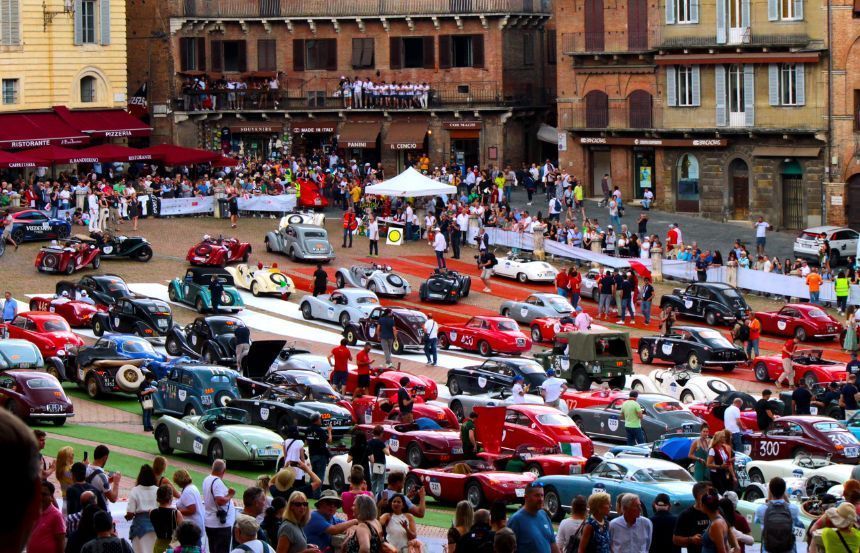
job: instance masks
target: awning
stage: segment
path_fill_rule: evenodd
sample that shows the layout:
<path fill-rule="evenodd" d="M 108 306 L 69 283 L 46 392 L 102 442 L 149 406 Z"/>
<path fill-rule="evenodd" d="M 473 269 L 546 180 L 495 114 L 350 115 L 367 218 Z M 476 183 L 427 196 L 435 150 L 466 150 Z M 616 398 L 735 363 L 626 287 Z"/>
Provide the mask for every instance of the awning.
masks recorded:
<path fill-rule="evenodd" d="M 360 122 L 356 121 L 350 122 L 349 121 L 342 124 L 339 134 L 338 146 L 349 149 L 371 149 L 376 148 L 377 140 L 382 128 L 382 121 L 374 121 Z"/>
<path fill-rule="evenodd" d="M 141 137 L 151 135 L 152 128 L 122 109 L 94 110 L 80 110 L 72 111 L 63 106 L 54 106 L 54 111 L 67 123 L 72 127 L 81 131 L 87 135 L 101 137 Z"/>
<path fill-rule="evenodd" d="M 30 148 L 53 145 L 75 145 L 84 144 L 89 141 L 89 136 L 74 128 L 67 123 L 54 112 L 34 112 L 30 113 L 10 113 L 0 114 L 0 148 L 11 149 Z"/>
<path fill-rule="evenodd" d="M 753 157 L 778 157 L 789 158 L 793 157 L 816 158 L 820 155 L 821 147 L 785 147 L 765 146 L 755 147 L 752 153 Z"/>
<path fill-rule="evenodd" d="M 541 124 L 537 132 L 537 136 L 538 140 L 558 146 L 558 130 L 554 127 L 545 124 Z"/>
<path fill-rule="evenodd" d="M 245 122 L 243 123 L 229 126 L 230 132 L 236 134 L 266 134 L 283 133 L 283 124 L 274 122 Z"/>
<path fill-rule="evenodd" d="M 327 121 L 305 120 L 307 121 L 293 121 L 291 124 L 291 130 L 293 134 L 310 133 L 334 133 L 338 124 L 335 120 Z"/>
<path fill-rule="evenodd" d="M 144 150 L 112 144 L 104 144 L 84 149 L 79 152 L 81 156 L 98 158 L 100 162 L 127 162 L 150 161 L 158 158 L 158 156 Z"/>
<path fill-rule="evenodd" d="M 423 148 L 424 140 L 428 130 L 429 122 L 427 119 L 420 121 L 395 121 L 390 126 L 384 143 L 389 149 L 396 150 L 414 150 Z"/>
<path fill-rule="evenodd" d="M 779 63 L 817 63 L 819 59 L 819 52 L 767 52 L 765 53 L 733 53 L 711 54 L 702 53 L 698 54 L 672 54 L 655 56 L 655 63 L 660 66 L 681 64 L 686 65 L 692 64 L 705 65 L 730 64 L 751 64 L 758 63 L 762 64 Z"/>
<path fill-rule="evenodd" d="M 46 164 L 45 160 L 33 158 L 34 157 L 18 152 L 8 152 L 0 151 L 0 167 L 5 168 L 20 168 L 35 167 Z"/>
<path fill-rule="evenodd" d="M 78 150 L 52 145 L 50 146 L 45 146 L 22 152 L 29 157 L 45 160 L 47 163 L 56 164 L 98 163 L 100 163 L 100 158 L 86 154 L 85 150 Z"/>
<path fill-rule="evenodd" d="M 219 159 L 221 156 L 220 152 L 215 152 L 191 148 L 187 148 L 169 144 L 163 144 L 147 148 L 142 150 L 142 153 L 148 153 L 159 159 L 165 165 L 193 165 L 212 162 Z"/>

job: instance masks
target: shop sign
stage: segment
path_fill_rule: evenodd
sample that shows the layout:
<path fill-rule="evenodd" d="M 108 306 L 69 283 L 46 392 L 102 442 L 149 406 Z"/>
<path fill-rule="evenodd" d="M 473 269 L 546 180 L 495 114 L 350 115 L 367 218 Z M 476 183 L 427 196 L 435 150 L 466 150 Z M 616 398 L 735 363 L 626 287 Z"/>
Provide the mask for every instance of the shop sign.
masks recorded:
<path fill-rule="evenodd" d="M 390 149 L 395 150 L 414 150 L 419 148 L 419 145 L 416 143 L 399 143 L 395 144 L 390 144 Z"/>
<path fill-rule="evenodd" d="M 280 133 L 282 130 L 282 126 L 278 125 L 236 125 L 230 127 L 230 131 L 235 134 L 238 133 Z"/>
<path fill-rule="evenodd" d="M 444 129 L 459 130 L 480 130 L 482 127 L 482 121 L 467 120 L 463 121 L 455 120 L 451 120 L 449 121 L 444 121 L 442 124 Z"/>
<path fill-rule="evenodd" d="M 346 143 L 346 148 L 357 148 L 361 149 L 366 148 L 372 148 L 376 144 L 371 144 L 370 142 L 364 141 L 350 141 Z"/>
<path fill-rule="evenodd" d="M 567 132 L 558 132 L 558 151 L 567 151 Z"/>
<path fill-rule="evenodd" d="M 642 138 L 606 137 L 579 137 L 579 143 L 583 145 L 613 145 L 636 146 L 677 147 L 725 147 L 729 142 L 725 139 L 676 139 Z"/>
<path fill-rule="evenodd" d="M 305 133 L 334 133 L 336 125 L 333 123 L 294 123 L 292 127 L 292 132 L 296 134 Z"/>

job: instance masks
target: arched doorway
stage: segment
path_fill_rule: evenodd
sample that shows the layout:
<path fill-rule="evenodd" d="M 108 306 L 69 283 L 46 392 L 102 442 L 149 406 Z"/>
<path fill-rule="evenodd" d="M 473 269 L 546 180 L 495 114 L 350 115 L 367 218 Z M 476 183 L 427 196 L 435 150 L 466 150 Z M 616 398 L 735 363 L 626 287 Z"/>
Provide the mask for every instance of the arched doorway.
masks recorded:
<path fill-rule="evenodd" d="M 741 159 L 736 159 L 731 162 L 729 169 L 729 176 L 731 192 L 731 197 L 732 219 L 737 220 L 746 220 L 749 216 L 749 171 L 747 163 Z"/>
<path fill-rule="evenodd" d="M 677 179 L 676 210 L 680 212 L 699 212 L 699 202 L 700 198 L 699 181 L 699 163 L 696 157 L 692 154 L 685 153 L 679 158 L 676 171 Z"/>
<path fill-rule="evenodd" d="M 848 226 L 855 230 L 860 230 L 860 174 L 856 174 L 849 178 L 846 187 L 846 204 L 844 207 Z"/>
<path fill-rule="evenodd" d="M 782 219 L 783 227 L 791 229 L 802 229 L 806 227 L 803 205 L 803 170 L 800 164 L 797 160 L 788 160 L 782 164 L 781 172 L 782 188 Z"/>

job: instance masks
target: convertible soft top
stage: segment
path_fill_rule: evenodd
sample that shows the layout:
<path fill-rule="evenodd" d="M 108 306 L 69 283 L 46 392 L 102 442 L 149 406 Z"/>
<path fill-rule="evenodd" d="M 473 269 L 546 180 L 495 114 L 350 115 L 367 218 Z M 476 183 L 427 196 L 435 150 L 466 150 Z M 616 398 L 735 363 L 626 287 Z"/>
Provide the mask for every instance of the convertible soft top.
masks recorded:
<path fill-rule="evenodd" d="M 205 285 L 211 283 L 211 275 L 217 275 L 219 279 L 223 281 L 228 285 L 234 285 L 233 279 L 230 273 L 224 269 L 220 268 L 204 267 L 192 267 L 187 269 L 186 274 L 186 278 L 190 277 L 194 283 Z"/>

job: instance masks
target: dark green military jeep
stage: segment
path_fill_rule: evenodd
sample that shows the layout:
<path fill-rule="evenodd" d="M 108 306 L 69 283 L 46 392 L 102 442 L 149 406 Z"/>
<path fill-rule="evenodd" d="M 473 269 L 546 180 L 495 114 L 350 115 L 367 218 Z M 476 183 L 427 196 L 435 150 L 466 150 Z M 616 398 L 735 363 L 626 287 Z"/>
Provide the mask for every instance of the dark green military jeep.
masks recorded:
<path fill-rule="evenodd" d="M 545 369 L 553 368 L 575 388 L 581 391 L 588 390 L 594 382 L 599 383 L 608 382 L 612 388 L 623 388 L 625 384 L 625 377 L 633 373 L 632 354 L 628 332 L 604 331 L 571 332 L 557 334 L 553 351 L 536 354 L 535 358 L 542 363 Z"/>

